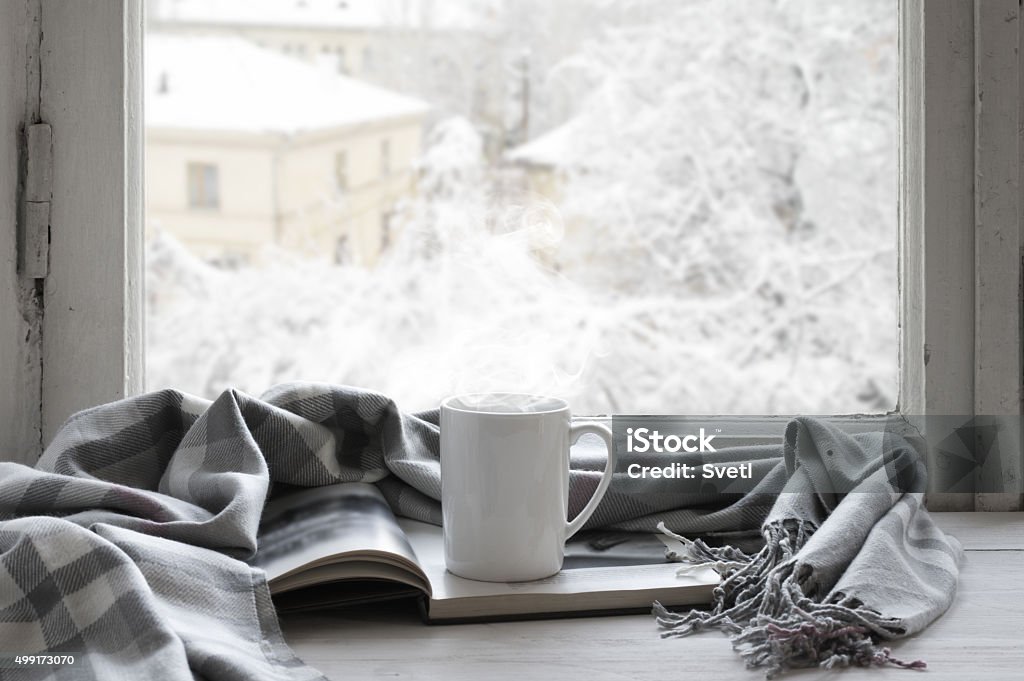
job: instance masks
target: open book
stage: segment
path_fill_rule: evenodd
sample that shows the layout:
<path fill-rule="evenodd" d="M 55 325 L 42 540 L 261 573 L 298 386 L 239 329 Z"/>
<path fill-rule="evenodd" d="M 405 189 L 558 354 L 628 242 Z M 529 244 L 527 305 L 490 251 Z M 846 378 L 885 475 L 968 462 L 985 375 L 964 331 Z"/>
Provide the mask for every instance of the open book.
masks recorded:
<path fill-rule="evenodd" d="M 601 614 L 648 610 L 655 599 L 668 607 L 708 603 L 720 577 L 708 567 L 677 574 L 680 564 L 666 562 L 666 548 L 682 551 L 676 540 L 660 535 L 613 532 L 582 533 L 567 544 L 564 569 L 554 577 L 530 582 L 494 583 L 464 579 L 445 571 L 441 527 L 396 517 L 376 487 L 358 482 L 302 490 L 271 502 L 265 509 L 259 537 L 259 549 L 252 563 L 266 571 L 272 595 L 279 610 L 327 608 L 401 598 L 418 598 L 428 621 L 437 622 L 544 617 L 580 614 Z"/>

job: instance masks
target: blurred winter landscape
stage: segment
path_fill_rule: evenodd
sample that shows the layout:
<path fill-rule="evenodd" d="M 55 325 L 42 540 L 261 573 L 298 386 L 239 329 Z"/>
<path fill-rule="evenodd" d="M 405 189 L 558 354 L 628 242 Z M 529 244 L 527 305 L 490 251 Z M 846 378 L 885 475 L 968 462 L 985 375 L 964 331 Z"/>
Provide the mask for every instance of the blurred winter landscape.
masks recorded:
<path fill-rule="evenodd" d="M 157 0 L 150 3 L 147 57 L 147 380 L 149 389 L 170 386 L 209 397 L 231 386 L 255 394 L 280 381 L 311 380 L 366 386 L 392 396 L 404 410 L 428 408 L 454 392 L 501 390 L 554 394 L 569 399 L 576 413 L 813 414 L 887 411 L 897 398 L 897 0 L 377 0 Z"/>

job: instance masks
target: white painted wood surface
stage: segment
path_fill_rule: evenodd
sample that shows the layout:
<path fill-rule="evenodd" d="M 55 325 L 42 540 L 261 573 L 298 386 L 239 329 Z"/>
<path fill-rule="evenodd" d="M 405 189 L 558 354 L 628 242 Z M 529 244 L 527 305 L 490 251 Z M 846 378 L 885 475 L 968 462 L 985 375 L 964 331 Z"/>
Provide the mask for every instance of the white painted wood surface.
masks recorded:
<path fill-rule="evenodd" d="M 42 72 L 40 116 L 52 126 L 54 142 L 53 198 L 51 216 L 50 272 L 45 285 L 45 312 L 43 325 L 42 428 L 45 443 L 71 413 L 142 390 L 142 202 L 141 69 L 142 3 L 113 0 L 42 0 Z"/>
<path fill-rule="evenodd" d="M 978 470 L 976 509 L 984 511 L 1021 510 L 1022 469 L 1020 419 L 1022 370 L 1021 357 L 1021 291 L 1020 150 L 1021 109 L 1019 53 L 1020 0 L 975 0 L 975 141 L 975 367 L 974 414 L 1016 417 L 1000 420 L 998 456 L 990 456 Z"/>
<path fill-rule="evenodd" d="M 26 122 L 24 135 L 25 171 L 20 207 L 22 212 L 18 226 L 19 250 L 18 270 L 23 279 L 45 279 L 48 271 L 49 230 L 50 210 L 52 198 L 52 132 L 49 124 Z"/>
<path fill-rule="evenodd" d="M 969 415 L 974 413 L 974 236 L 974 59 L 974 0 L 905 0 L 901 17 L 903 136 L 901 204 L 901 284 L 902 318 L 900 411 L 909 415 Z M 929 497 L 930 508 L 950 510 L 971 510 L 974 506 L 973 493 L 951 494 L 933 492 Z"/>
<path fill-rule="evenodd" d="M 924 415 L 973 415 L 974 354 L 974 240 L 973 236 L 974 208 L 974 91 L 973 0 L 950 0 L 937 3 L 930 0 L 922 0 L 924 29 L 923 119 L 924 123 L 923 171 L 924 195 L 924 347 L 919 349 L 925 361 Z M 971 494 L 932 495 L 930 505 L 937 510 L 969 510 L 974 507 Z"/>
<path fill-rule="evenodd" d="M 925 112 L 923 104 L 924 74 L 924 39 L 923 0 L 904 0 L 900 8 L 900 89 L 899 112 L 900 117 L 899 196 L 899 301 L 900 305 L 899 394 L 897 411 L 923 415 L 925 407 L 925 379 L 926 369 L 924 311 L 925 297 L 924 232 L 924 214 L 925 194 L 923 169 Z"/>
<path fill-rule="evenodd" d="M 465 625 L 424 625 L 414 612 L 393 606 L 387 609 L 365 609 L 348 613 L 293 615 L 282 619 L 285 636 L 301 657 L 333 679 L 388 678 L 455 681 L 461 679 L 591 681 L 664 681 L 668 679 L 714 679 L 718 681 L 760 681 L 764 674 L 746 670 L 724 636 L 714 631 L 684 639 L 661 639 L 653 619 L 647 615 Z M 1024 537 L 1024 514 L 982 514 L 936 513 L 940 525 L 963 540 L 968 549 L 956 601 L 950 610 L 922 635 L 893 644 L 894 654 L 905 659 L 924 658 L 930 666 L 924 677 L 931 681 L 961 681 L 965 679 L 1016 681 L 1024 668 L 1024 649 L 1019 638 L 1024 626 L 1024 552 L 1017 537 Z M 797 672 L 783 678 L 806 679 L 864 679 L 901 681 L 916 678 L 916 672 L 885 668 L 825 673 L 816 669 Z"/>
<path fill-rule="evenodd" d="M 40 333 L 40 311 L 33 281 L 18 272 L 17 228 L 20 196 L 18 190 L 19 172 L 24 159 L 18 148 L 26 122 L 38 116 L 38 72 L 37 51 L 38 19 L 36 3 L 25 0 L 0 0 L 0 460 L 34 462 L 41 450 L 40 425 L 40 382 L 41 378 Z"/>
<path fill-rule="evenodd" d="M 903 52 L 901 208 L 901 412 L 911 417 L 962 416 L 1021 416 L 1021 205 L 1019 131 L 1021 127 L 1020 10 L 1017 0 L 905 0 L 902 5 L 901 42 Z M 947 487 L 936 458 L 931 459 L 933 489 L 928 506 L 934 510 L 1021 510 L 1021 483 L 1024 473 L 1021 456 L 1019 418 L 1001 421 L 1000 461 L 991 458 L 978 470 L 973 491 L 937 493 Z M 932 445 L 950 433 L 925 433 Z"/>

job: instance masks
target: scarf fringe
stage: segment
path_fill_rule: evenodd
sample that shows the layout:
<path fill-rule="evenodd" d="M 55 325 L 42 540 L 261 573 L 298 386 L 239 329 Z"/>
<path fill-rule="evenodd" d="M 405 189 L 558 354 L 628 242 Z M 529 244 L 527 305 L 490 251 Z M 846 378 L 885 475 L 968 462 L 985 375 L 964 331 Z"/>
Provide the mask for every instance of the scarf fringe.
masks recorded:
<path fill-rule="evenodd" d="M 689 564 L 679 572 L 685 572 L 700 566 L 710 566 L 722 576 L 722 581 L 713 591 L 713 609 L 673 613 L 657 602 L 653 604 L 653 615 L 664 630 L 662 637 L 681 637 L 709 629 L 719 629 L 731 637 L 733 647 L 744 659 L 748 668 L 765 668 L 769 680 L 786 669 L 816 666 L 827 669 L 851 666 L 861 667 L 891 665 L 911 669 L 926 669 L 925 661 L 908 662 L 892 657 L 890 649 L 876 645 L 876 640 L 902 632 L 900 623 L 841 595 L 826 602 L 809 597 L 806 593 L 811 575 L 809 567 L 800 565 L 795 556 L 816 529 L 810 522 L 793 520 L 773 523 L 764 527 L 765 546 L 757 554 L 749 555 L 732 547 L 709 547 L 701 540 L 689 540 L 670 531 L 661 522 L 657 529 L 683 543 L 684 551 L 669 553 L 669 559 Z"/>

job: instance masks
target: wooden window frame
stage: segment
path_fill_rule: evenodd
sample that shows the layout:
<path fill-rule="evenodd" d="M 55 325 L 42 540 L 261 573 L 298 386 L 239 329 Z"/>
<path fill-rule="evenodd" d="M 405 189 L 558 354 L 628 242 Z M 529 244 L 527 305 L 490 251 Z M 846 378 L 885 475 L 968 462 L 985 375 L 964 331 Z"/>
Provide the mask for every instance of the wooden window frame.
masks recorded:
<path fill-rule="evenodd" d="M 9 161 L 0 175 L 5 200 L 0 200 L 0 230 L 7 237 L 24 227 L 7 206 L 13 194 L 15 214 L 21 212 L 24 196 L 9 189 L 21 183 L 6 170 L 24 167 L 26 150 L 19 140 L 29 125 L 47 123 L 52 131 L 51 195 L 48 230 L 48 272 L 38 279 L 11 267 L 14 239 L 0 239 L 0 330 L 0 387 L 13 397 L 0 403 L 0 456 L 32 464 L 69 414 L 143 390 L 143 207 L 142 2 L 113 0 L 3 0 L 0 11 L 0 61 L 15 66 L 3 76 L 3 129 L 0 152 Z"/>
<path fill-rule="evenodd" d="M 901 124 L 900 219 L 901 389 L 898 410 L 910 418 L 973 415 L 1006 417 L 1005 435 L 999 464 L 1003 491 L 982 490 L 975 493 L 931 493 L 928 506 L 942 510 L 1021 510 L 1022 474 L 1020 435 L 1022 365 L 1021 360 L 1021 171 L 1020 132 L 1021 128 L 1020 7 L 1018 0 L 902 0 L 901 5 Z M 977 481 L 991 472 L 979 468 Z M 937 454 L 930 455 L 930 465 L 938 465 Z"/>
<path fill-rule="evenodd" d="M 901 124 L 900 219 L 900 404 L 894 414 L 835 417 L 846 429 L 861 430 L 900 420 L 911 430 L 922 427 L 918 416 L 987 414 L 1021 417 L 1021 160 L 1019 136 L 1022 127 L 1019 0 L 900 0 Z M 143 206 L 142 67 L 143 3 L 114 0 L 24 0 L 27 39 L 22 57 L 30 66 L 25 81 L 25 121 L 37 119 L 51 124 L 54 138 L 50 271 L 41 287 L 45 308 L 38 327 L 19 322 L 17 337 L 28 339 L 12 351 L 15 335 L 0 336 L 2 358 L 16 355 L 23 364 L 0 363 L 0 386 L 26 386 L 39 404 L 0 400 L 0 417 L 15 424 L 0 441 L 3 451 L 31 462 L 69 413 L 140 391 L 143 386 Z M 931 494 L 929 505 L 940 510 L 1020 510 L 1023 473 L 1019 442 L 1005 450 L 1000 465 L 1006 488 L 1000 493 Z M 785 416 L 761 418 L 721 417 L 721 428 L 739 442 L 776 442 Z M 19 299 L 21 319 L 31 282 L 8 275 L 0 301 Z M 8 208 L 9 196 L 0 195 L 0 207 Z"/>

